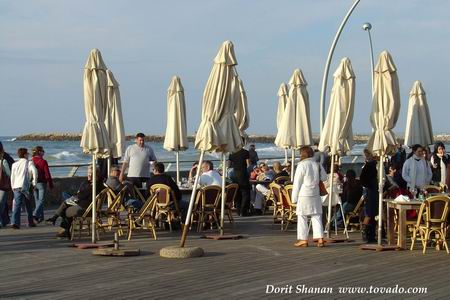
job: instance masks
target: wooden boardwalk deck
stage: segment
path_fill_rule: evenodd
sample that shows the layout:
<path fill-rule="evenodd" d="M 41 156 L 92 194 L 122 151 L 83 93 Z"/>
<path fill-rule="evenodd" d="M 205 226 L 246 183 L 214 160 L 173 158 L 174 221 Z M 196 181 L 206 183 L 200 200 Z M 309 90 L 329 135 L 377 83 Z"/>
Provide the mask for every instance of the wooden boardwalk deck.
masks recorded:
<path fill-rule="evenodd" d="M 239 240 L 214 241 L 202 239 L 196 234 L 189 235 L 188 244 L 202 247 L 206 252 L 206 257 L 182 260 L 164 259 L 159 257 L 159 249 L 165 246 L 178 244 L 179 232 L 170 233 L 163 231 L 158 232 L 158 241 L 151 240 L 148 233 L 138 233 L 131 242 L 122 241 L 122 246 L 142 249 L 141 257 L 100 257 L 91 255 L 91 250 L 80 250 L 69 247 L 70 241 L 54 239 L 56 227 L 41 225 L 36 228 L 24 228 L 20 230 L 0 229 L 0 299 L 7 299 L 212 299 L 258 299 L 262 298 L 285 299 L 406 299 L 448 299 L 450 295 L 449 257 L 444 251 L 436 252 L 433 248 L 424 256 L 420 250 L 409 251 L 374 252 L 358 250 L 360 243 L 358 234 L 354 233 L 355 243 L 333 244 L 321 249 L 313 247 L 299 249 L 292 246 L 295 239 L 295 226 L 286 232 L 280 232 L 279 225 L 273 226 L 270 216 L 236 218 L 235 228 L 228 227 L 226 231 L 244 234 L 246 238 Z M 340 294 L 337 287 L 396 287 L 427 287 L 427 294 Z M 308 287 L 333 287 L 333 294 L 296 293 L 296 285 Z M 282 287 L 293 287 L 292 294 L 266 294 L 267 285 Z M 103 240 L 112 240 L 112 234 L 107 234 Z"/>

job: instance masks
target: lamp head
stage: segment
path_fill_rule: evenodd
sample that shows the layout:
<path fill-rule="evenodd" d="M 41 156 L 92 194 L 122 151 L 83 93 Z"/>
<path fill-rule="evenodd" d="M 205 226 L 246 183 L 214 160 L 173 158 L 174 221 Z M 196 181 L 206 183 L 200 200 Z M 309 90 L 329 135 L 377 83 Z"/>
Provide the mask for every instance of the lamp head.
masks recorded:
<path fill-rule="evenodd" d="M 370 31 L 372 29 L 372 25 L 369 23 L 367 22 L 363 24 L 362 29 L 366 31 Z"/>

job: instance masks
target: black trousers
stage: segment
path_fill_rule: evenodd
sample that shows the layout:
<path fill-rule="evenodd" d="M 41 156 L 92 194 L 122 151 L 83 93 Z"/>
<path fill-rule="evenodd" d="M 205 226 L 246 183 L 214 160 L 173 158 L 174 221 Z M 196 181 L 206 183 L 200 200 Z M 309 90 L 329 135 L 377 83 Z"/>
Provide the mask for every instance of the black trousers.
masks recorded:
<path fill-rule="evenodd" d="M 74 216 L 75 217 L 81 216 L 83 213 L 83 208 L 78 205 L 69 205 L 64 201 L 55 212 L 55 214 L 61 217 L 62 219 L 60 226 L 68 231 L 72 224 Z"/>

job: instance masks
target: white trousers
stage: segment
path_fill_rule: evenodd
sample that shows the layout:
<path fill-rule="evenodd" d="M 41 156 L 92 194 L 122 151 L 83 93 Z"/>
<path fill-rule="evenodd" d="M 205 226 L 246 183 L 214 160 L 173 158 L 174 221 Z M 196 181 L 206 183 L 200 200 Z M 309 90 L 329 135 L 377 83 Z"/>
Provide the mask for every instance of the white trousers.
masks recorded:
<path fill-rule="evenodd" d="M 269 193 L 270 192 L 268 188 L 263 185 L 259 184 L 257 185 L 256 186 L 256 192 L 254 205 L 255 209 L 262 209 L 265 196 L 267 196 Z"/>
<path fill-rule="evenodd" d="M 300 240 L 308 240 L 309 229 L 308 224 L 308 216 L 302 215 L 298 215 L 297 218 L 298 218 L 297 225 L 297 239 Z M 310 215 L 313 231 L 313 237 L 314 239 L 323 238 L 323 232 L 322 215 L 320 214 L 313 214 L 315 215 Z"/>

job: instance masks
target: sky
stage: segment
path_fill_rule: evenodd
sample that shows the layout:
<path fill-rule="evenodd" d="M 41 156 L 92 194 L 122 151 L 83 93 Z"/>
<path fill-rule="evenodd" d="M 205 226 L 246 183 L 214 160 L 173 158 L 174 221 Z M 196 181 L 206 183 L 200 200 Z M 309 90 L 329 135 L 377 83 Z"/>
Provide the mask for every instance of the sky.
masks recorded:
<path fill-rule="evenodd" d="M 277 91 L 280 83 L 287 82 L 296 68 L 301 68 L 308 83 L 312 132 L 319 132 L 319 101 L 324 67 L 330 46 L 339 25 L 353 1 L 349 0 L 171 0 L 135 1 L 103 0 L 56 1 L 48 0 L 1 0 L 0 8 L 0 136 L 50 132 L 81 132 L 85 120 L 83 104 L 83 68 L 90 50 L 99 48 L 106 64 L 113 72 L 120 85 L 125 130 L 129 134 L 140 132 L 151 134 L 164 134 L 166 124 L 166 92 L 173 74 L 180 76 L 185 90 L 188 133 L 193 134 L 199 126 L 203 91 L 211 69 L 213 60 L 222 42 L 229 39 L 233 42 L 238 63 L 237 69 L 246 89 L 250 114 L 249 134 L 276 134 Z M 353 131 L 357 133 L 370 133 L 371 89 L 370 53 L 367 33 L 361 28 L 364 22 L 371 22 L 375 61 L 382 50 L 389 50 L 398 69 L 401 99 L 401 112 L 395 131 L 401 135 L 405 130 L 408 95 L 415 80 L 422 81 L 428 100 L 435 133 L 450 132 L 448 119 L 450 87 L 450 0 L 361 0 L 348 22 L 337 45 L 330 71 L 330 77 L 344 56 L 351 60 L 356 77 L 356 92 Z M 330 95 L 332 80 L 329 76 L 327 94 Z"/>

